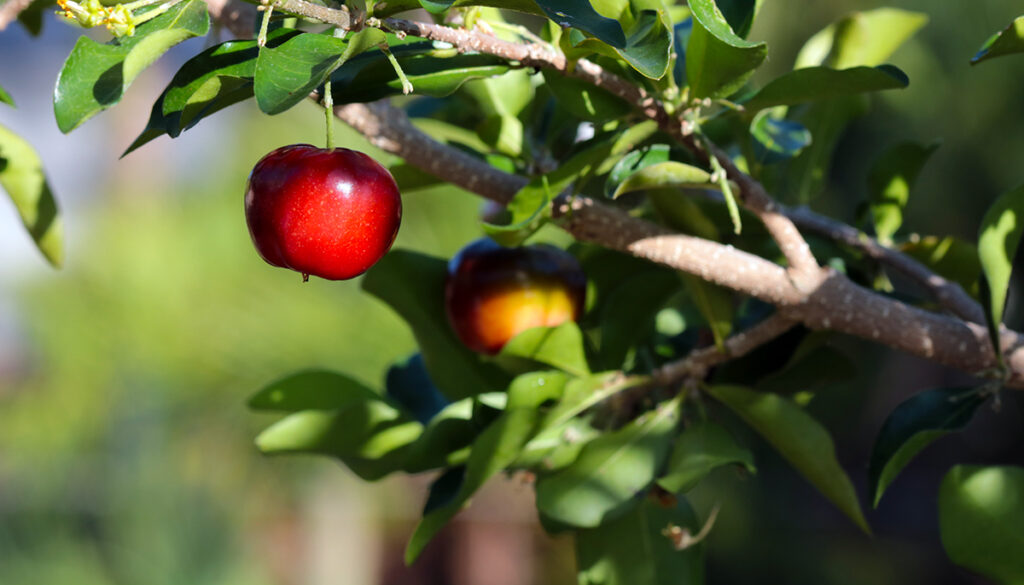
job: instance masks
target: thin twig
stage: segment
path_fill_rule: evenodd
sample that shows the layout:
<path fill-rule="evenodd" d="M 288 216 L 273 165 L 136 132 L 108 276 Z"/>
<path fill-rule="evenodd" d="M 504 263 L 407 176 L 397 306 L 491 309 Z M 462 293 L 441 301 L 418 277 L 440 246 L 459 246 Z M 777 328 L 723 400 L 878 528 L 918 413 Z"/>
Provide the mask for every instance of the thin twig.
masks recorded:
<path fill-rule="evenodd" d="M 34 0 L 9 0 L 0 6 L 0 31 L 5 30 L 8 25 L 17 20 L 18 16 L 30 6 Z"/>

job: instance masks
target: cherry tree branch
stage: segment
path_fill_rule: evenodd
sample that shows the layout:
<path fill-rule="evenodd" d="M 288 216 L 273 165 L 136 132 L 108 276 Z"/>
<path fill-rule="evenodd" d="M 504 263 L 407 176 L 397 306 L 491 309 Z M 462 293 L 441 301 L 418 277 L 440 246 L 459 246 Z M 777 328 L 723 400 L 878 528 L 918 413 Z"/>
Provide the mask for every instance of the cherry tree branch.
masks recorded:
<path fill-rule="evenodd" d="M 804 272 L 799 283 L 787 269 L 765 259 L 719 243 L 671 232 L 662 226 L 633 217 L 620 209 L 586 197 L 556 200 L 554 214 L 561 226 L 581 241 L 591 242 L 669 266 L 777 306 L 780 321 L 799 322 L 810 328 L 831 330 L 860 337 L 974 374 L 984 373 L 998 366 L 984 326 L 919 309 L 861 287 L 835 271 L 818 269 Z M 439 143 L 414 127 L 402 111 L 383 103 L 336 106 L 335 114 L 366 136 L 376 146 L 401 157 L 409 163 L 458 186 L 498 202 L 506 202 L 527 182 L 524 178 L 502 172 L 464 152 Z M 1024 389 L 1024 338 L 1015 332 L 1004 330 L 1001 341 L 1009 370 L 1008 385 Z M 760 206 L 782 217 L 780 209 L 755 182 L 727 164 L 727 158 L 720 162 L 744 190 L 746 205 Z M 235 0 L 208 0 L 213 14 L 232 14 L 224 8 Z M 249 31 L 230 21 L 226 23 L 236 33 L 245 34 Z M 761 337 L 750 336 L 751 343 Z M 721 156 L 713 151 L 707 156 Z"/>

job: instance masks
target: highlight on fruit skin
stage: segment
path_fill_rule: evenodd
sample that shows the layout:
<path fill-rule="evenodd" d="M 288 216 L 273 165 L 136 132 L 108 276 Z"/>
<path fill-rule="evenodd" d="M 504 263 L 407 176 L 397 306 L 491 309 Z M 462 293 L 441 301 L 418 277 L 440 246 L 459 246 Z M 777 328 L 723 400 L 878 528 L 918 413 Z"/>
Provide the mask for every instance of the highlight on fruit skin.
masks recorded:
<path fill-rule="evenodd" d="M 345 148 L 323 149 L 307 144 L 296 144 L 275 149 L 256 163 L 249 177 L 245 197 L 245 214 L 251 238 L 259 254 L 268 264 L 301 272 L 304 278 L 313 275 L 329 280 L 351 279 L 365 272 L 386 254 L 395 240 L 401 223 L 402 205 L 398 187 L 390 172 L 366 154 Z"/>
<path fill-rule="evenodd" d="M 576 321 L 582 316 L 586 292 L 586 276 L 576 259 L 568 253 L 550 245 L 535 245 L 506 249 L 490 239 L 480 239 L 466 246 L 449 262 L 445 294 L 446 311 L 449 322 L 459 339 L 472 350 L 487 354 L 497 354 L 508 341 L 525 330 L 541 326 L 556 326 L 569 321 Z"/>

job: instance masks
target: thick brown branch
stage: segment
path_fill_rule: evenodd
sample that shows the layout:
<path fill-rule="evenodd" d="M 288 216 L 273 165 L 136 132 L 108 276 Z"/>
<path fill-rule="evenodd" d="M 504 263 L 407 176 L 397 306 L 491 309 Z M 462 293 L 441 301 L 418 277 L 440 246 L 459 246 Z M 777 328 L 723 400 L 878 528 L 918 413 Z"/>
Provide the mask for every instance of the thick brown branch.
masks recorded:
<path fill-rule="evenodd" d="M 722 244 L 669 232 L 664 227 L 632 217 L 620 210 L 584 197 L 558 201 L 555 213 L 562 226 L 580 240 L 592 242 L 675 268 L 777 306 L 780 318 L 800 322 L 813 329 L 828 329 L 861 337 L 971 373 L 981 373 L 997 365 L 983 326 L 920 310 L 858 286 L 836 272 L 815 271 L 815 282 L 809 289 L 804 282 L 796 285 L 786 269 L 772 262 Z M 414 127 L 402 111 L 381 103 L 368 105 L 352 104 L 335 108 L 336 114 L 369 138 L 377 146 L 446 181 L 499 202 L 506 202 L 527 182 L 523 178 L 504 173 L 467 154 L 437 142 Z M 1011 373 L 1010 386 L 1024 387 L 1024 340 L 1015 332 L 1005 331 L 1001 340 Z M 229 29 L 240 34 L 248 33 L 239 23 L 228 22 Z M 771 199 L 762 202 L 771 213 L 779 213 Z M 755 206 L 760 192 L 756 186 L 745 193 L 754 195 Z"/>

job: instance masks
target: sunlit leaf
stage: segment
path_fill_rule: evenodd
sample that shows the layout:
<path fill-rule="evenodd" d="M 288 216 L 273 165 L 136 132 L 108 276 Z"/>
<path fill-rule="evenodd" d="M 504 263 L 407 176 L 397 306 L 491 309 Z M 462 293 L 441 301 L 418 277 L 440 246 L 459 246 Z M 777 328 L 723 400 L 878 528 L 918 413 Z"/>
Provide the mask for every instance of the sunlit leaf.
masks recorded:
<path fill-rule="evenodd" d="M 800 473 L 859 527 L 866 532 L 870 532 L 852 484 L 848 476 L 837 461 L 833 441 L 827 430 L 799 407 L 787 399 L 774 394 L 756 392 L 743 387 L 718 385 L 707 388 L 708 393 L 731 409 L 760 434 Z"/>
<path fill-rule="evenodd" d="M 727 96 L 741 87 L 767 57 L 767 45 L 763 42 L 749 42 L 736 35 L 713 0 L 690 0 L 689 5 L 695 22 L 686 49 L 686 70 L 692 96 L 698 98 Z"/>
<path fill-rule="evenodd" d="M 1012 466 L 988 467 L 959 465 L 952 468 L 944 478 L 939 491 L 939 525 L 943 546 L 953 562 L 1003 585 L 1019 585 L 1024 582 L 1024 532 L 1021 528 L 1024 524 L 1024 468 Z"/>
<path fill-rule="evenodd" d="M 868 173 L 868 196 L 877 238 L 884 244 L 891 244 L 893 236 L 902 224 L 903 212 L 909 199 L 910 191 L 924 165 L 938 147 L 937 142 L 926 146 L 911 142 L 902 142 L 885 150 L 874 163 Z"/>
<path fill-rule="evenodd" d="M 576 548 L 579 585 L 699 585 L 704 583 L 703 544 L 698 544 L 681 551 L 676 549 L 666 530 L 681 529 L 695 536 L 701 529 L 701 523 L 685 498 L 679 497 L 674 505 L 663 505 L 648 498 L 623 516 L 593 529 L 580 530 L 576 534 Z"/>
<path fill-rule="evenodd" d="M 774 79 L 758 91 L 748 100 L 742 104 L 748 112 L 755 112 L 763 109 L 781 105 L 792 105 L 854 94 L 907 87 L 909 83 L 907 75 L 893 65 L 881 65 L 876 67 L 860 66 L 839 70 L 826 67 L 811 67 L 794 70 Z"/>
<path fill-rule="evenodd" d="M 289 375 L 266 386 L 250 399 L 248 404 L 251 409 L 291 412 L 306 410 L 328 410 L 342 408 L 354 402 L 379 399 L 378 393 L 346 375 L 326 370 L 310 370 Z"/>
<path fill-rule="evenodd" d="M 535 327 L 522 332 L 510 340 L 502 347 L 500 355 L 520 357 L 550 365 L 578 376 L 585 376 L 590 374 L 584 351 L 582 333 L 577 325 L 570 321 L 555 327 Z"/>
<path fill-rule="evenodd" d="M 756 160 L 762 164 L 771 164 L 795 157 L 813 142 L 811 133 L 799 122 L 774 117 L 770 110 L 764 110 L 756 114 L 750 125 L 750 134 L 753 141 L 753 149 Z"/>
<path fill-rule="evenodd" d="M 63 260 L 63 224 L 40 159 L 34 148 L 26 141 L 0 124 L 0 186 L 11 199 L 31 237 L 40 251 L 51 265 L 59 267 Z"/>
<path fill-rule="evenodd" d="M 141 72 L 173 46 L 191 37 L 205 35 L 209 27 L 209 19 L 206 4 L 200 0 L 186 0 L 174 5 L 166 12 L 139 26 L 133 36 L 114 40 L 107 44 L 101 44 L 86 36 L 80 36 L 60 72 L 54 94 L 54 109 L 59 129 L 65 133 L 70 132 L 95 114 L 118 103 L 127 88 Z"/>
<path fill-rule="evenodd" d="M 616 198 L 626 193 L 641 190 L 669 187 L 676 188 L 715 188 L 715 183 L 711 181 L 711 174 L 701 168 L 675 161 L 667 161 L 647 166 L 632 174 L 616 188 L 612 196 Z"/>
<path fill-rule="evenodd" d="M 470 497 L 491 477 L 513 462 L 534 432 L 537 414 L 534 408 L 513 408 L 505 412 L 482 433 L 474 442 L 467 460 L 465 475 L 458 490 L 448 501 L 427 511 L 416 528 L 406 548 L 405 557 L 406 564 L 413 563 L 431 539 L 467 504 Z"/>
<path fill-rule="evenodd" d="M 747 449 L 738 445 L 733 437 L 723 427 L 708 421 L 703 421 L 687 427 L 675 440 L 675 444 L 668 461 L 665 474 L 657 480 L 658 485 L 668 491 L 675 493 L 687 492 L 714 469 L 726 465 L 740 465 L 751 473 L 755 472 L 753 454 Z"/>
<path fill-rule="evenodd" d="M 608 433 L 589 442 L 572 464 L 549 475 L 541 476 L 536 483 L 537 505 L 542 514 L 554 521 L 581 527 L 596 527 L 623 514 L 636 504 L 635 497 L 649 486 L 669 453 L 673 434 L 679 418 L 679 399 L 663 404 L 616 431 Z"/>
<path fill-rule="evenodd" d="M 15 103 L 9 93 L 2 87 L 0 87 L 0 103 L 5 103 L 13 107 Z"/>
<path fill-rule="evenodd" d="M 927 15 L 893 8 L 880 8 L 872 10 L 852 13 L 825 28 L 810 39 L 797 56 L 795 69 L 824 65 L 836 69 L 844 69 L 860 66 L 877 66 L 889 59 L 896 50 L 929 21 Z"/>
<path fill-rule="evenodd" d="M 989 293 L 987 318 L 991 337 L 997 355 L 1001 352 L 998 332 L 1003 316 L 1013 263 L 1024 231 L 1024 184 L 1003 194 L 991 205 L 983 218 L 979 231 L 978 244 L 978 253 L 983 273 L 988 283 Z"/>
<path fill-rule="evenodd" d="M 992 58 L 1024 52 L 1024 15 L 1015 19 L 1003 30 L 989 38 L 970 61 L 972 65 Z"/>
<path fill-rule="evenodd" d="M 872 492 L 873 506 L 877 506 L 886 489 L 900 472 L 920 451 L 939 438 L 949 433 L 961 430 L 969 423 L 977 409 L 985 402 L 988 396 L 973 388 L 943 388 L 923 392 L 903 402 L 890 414 L 875 441 L 869 468 L 869 488 Z"/>

